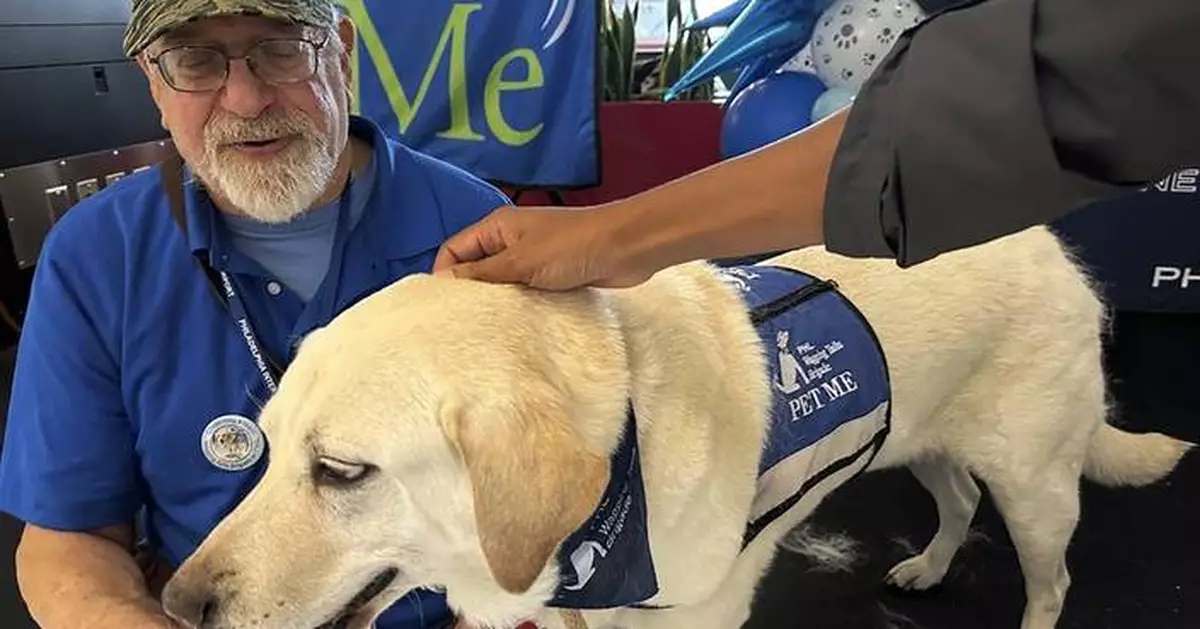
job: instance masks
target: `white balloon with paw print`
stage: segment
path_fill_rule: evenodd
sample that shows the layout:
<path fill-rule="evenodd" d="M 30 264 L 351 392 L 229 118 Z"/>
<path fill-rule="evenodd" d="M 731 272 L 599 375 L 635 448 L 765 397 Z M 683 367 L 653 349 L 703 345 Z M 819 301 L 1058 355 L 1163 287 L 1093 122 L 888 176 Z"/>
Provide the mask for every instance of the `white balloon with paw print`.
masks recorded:
<path fill-rule="evenodd" d="M 914 0 L 837 0 L 818 19 L 810 44 L 815 72 L 827 86 L 856 92 L 888 53 L 903 32 L 925 20 L 926 14 Z"/>
<path fill-rule="evenodd" d="M 803 47 L 798 53 L 780 67 L 780 71 L 791 72 L 801 72 L 805 73 L 816 74 L 816 71 L 812 55 L 812 49 L 811 42 Z"/>

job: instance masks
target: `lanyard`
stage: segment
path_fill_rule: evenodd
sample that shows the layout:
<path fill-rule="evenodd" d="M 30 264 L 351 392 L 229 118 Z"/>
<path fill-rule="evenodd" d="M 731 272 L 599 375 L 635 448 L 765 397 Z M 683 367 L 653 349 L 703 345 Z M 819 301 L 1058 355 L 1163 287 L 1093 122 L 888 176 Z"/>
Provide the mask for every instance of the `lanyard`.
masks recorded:
<path fill-rule="evenodd" d="M 203 272 L 214 294 L 223 305 L 237 327 L 242 338 L 269 393 L 273 395 L 283 374 L 281 365 L 261 342 L 251 322 L 243 301 L 235 288 L 231 277 L 224 271 L 217 271 L 198 255 L 193 258 Z M 183 161 L 177 153 L 163 163 L 162 177 L 172 214 L 178 226 L 183 232 L 186 242 L 187 232 L 182 175 Z M 351 195 L 346 190 L 341 196 L 338 223 L 339 240 L 349 221 L 348 210 Z M 337 275 L 340 271 L 341 251 L 334 251 L 329 273 Z"/>
<path fill-rule="evenodd" d="M 224 270 L 219 272 L 221 286 L 218 292 L 224 296 L 223 303 L 237 326 L 262 379 L 271 395 L 276 393 L 279 380 L 282 376 L 282 369 L 279 364 L 259 341 L 240 297 L 234 288 L 232 280 Z M 206 272 L 211 272 L 211 268 L 207 268 Z"/>

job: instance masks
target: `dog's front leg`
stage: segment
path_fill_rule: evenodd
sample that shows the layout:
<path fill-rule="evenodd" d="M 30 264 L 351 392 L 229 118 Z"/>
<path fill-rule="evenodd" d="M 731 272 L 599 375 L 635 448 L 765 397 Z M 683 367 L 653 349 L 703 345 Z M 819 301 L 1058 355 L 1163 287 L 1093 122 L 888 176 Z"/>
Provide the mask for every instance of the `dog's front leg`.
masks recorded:
<path fill-rule="evenodd" d="M 561 610 L 553 609 L 544 609 L 536 619 L 537 629 L 635 629 L 619 624 L 614 624 L 613 620 L 618 615 L 614 612 L 609 611 L 569 612 L 565 613 Z"/>
<path fill-rule="evenodd" d="M 556 609 L 544 608 L 538 615 L 535 621 L 538 629 L 577 629 L 571 621 L 570 617 L 561 610 Z M 585 625 L 580 629 L 597 629 L 589 625 Z"/>

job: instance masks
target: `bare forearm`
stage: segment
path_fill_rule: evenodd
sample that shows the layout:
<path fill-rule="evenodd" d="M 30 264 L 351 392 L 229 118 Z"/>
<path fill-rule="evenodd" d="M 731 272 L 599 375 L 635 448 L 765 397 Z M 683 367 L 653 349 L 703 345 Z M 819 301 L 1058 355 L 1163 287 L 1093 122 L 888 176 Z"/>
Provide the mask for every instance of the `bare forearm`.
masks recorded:
<path fill-rule="evenodd" d="M 101 629 L 167 629 L 174 626 L 163 613 L 160 605 L 150 595 L 140 569 L 128 551 L 116 542 L 91 534 L 75 534 L 28 530 L 17 553 L 17 576 L 22 595 L 34 619 L 44 629 L 74 629 L 85 626 Z"/>
<path fill-rule="evenodd" d="M 844 111 L 800 133 L 744 156 L 728 160 L 633 197 L 601 208 L 612 222 L 612 246 L 621 248 L 636 266 L 662 267 L 697 259 L 736 257 L 800 247 L 822 242 L 823 210 L 826 182 L 845 119 Z"/>

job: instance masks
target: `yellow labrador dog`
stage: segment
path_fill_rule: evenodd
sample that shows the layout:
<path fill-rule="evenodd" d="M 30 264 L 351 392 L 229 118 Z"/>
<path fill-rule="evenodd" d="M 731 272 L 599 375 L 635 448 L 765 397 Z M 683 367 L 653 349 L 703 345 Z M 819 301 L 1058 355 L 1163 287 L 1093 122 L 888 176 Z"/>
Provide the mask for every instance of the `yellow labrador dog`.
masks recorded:
<path fill-rule="evenodd" d="M 472 626 L 506 628 L 533 617 L 545 628 L 730 629 L 746 622 L 756 586 L 771 562 L 781 537 L 805 518 L 829 492 L 861 472 L 906 465 L 936 499 L 940 526 L 925 551 L 896 566 L 887 578 L 903 588 L 927 588 L 939 582 L 964 538 L 981 494 L 973 476 L 990 488 L 1019 554 L 1027 593 L 1022 629 L 1054 628 L 1070 581 L 1064 555 L 1079 517 L 1079 480 L 1141 486 L 1166 476 L 1190 446 L 1160 434 L 1128 434 L 1108 425 L 1100 349 L 1106 314 L 1087 280 L 1051 232 L 1035 228 L 902 271 L 891 261 L 847 259 L 816 248 L 794 251 L 757 265 L 724 270 L 699 262 L 670 268 L 637 288 L 554 293 L 429 276 L 411 276 L 367 298 L 309 337 L 260 417 L 272 454 L 263 480 L 180 568 L 163 592 L 164 607 L 179 623 L 204 628 L 368 628 L 379 613 L 413 588 L 443 589 L 456 612 Z"/>

